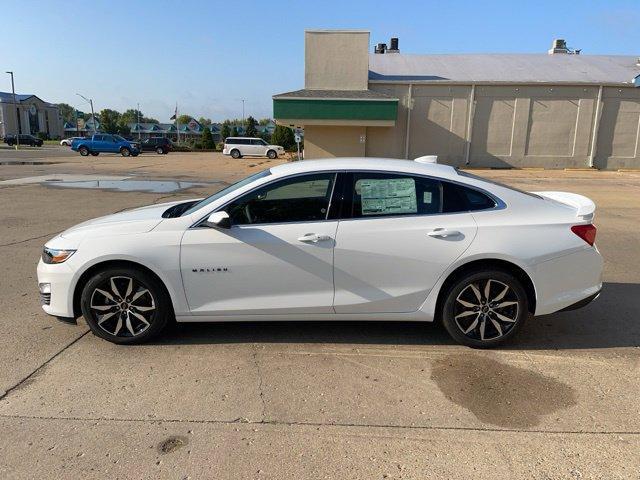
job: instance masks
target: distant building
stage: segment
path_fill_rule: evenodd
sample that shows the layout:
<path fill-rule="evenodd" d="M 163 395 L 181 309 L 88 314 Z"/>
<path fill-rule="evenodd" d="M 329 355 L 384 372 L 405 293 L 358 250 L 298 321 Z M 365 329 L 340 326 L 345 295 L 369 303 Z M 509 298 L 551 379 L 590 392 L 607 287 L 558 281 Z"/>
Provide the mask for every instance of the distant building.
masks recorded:
<path fill-rule="evenodd" d="M 62 119 L 57 105 L 50 103 L 44 101 L 35 95 L 31 94 L 16 94 L 16 103 L 18 116 L 16 122 L 16 110 L 14 107 L 14 100 L 11 92 L 0 92 L 0 136 L 4 137 L 8 135 L 19 133 L 36 135 L 39 133 L 44 133 L 50 138 L 58 138 L 62 136 L 64 131 Z"/>
<path fill-rule="evenodd" d="M 349 156 L 373 156 L 411 159 L 423 155 L 437 155 L 439 162 L 458 166 L 501 167 L 594 167 L 611 169 L 640 166 L 640 59 L 635 56 L 603 55 L 584 55 L 568 48 L 563 40 L 556 40 L 547 54 L 408 55 L 400 53 L 397 37 L 389 45 L 379 44 L 369 54 L 370 34 L 366 31 L 305 31 L 305 89 L 273 96 L 274 116 L 278 124 L 305 128 L 305 158 Z"/>

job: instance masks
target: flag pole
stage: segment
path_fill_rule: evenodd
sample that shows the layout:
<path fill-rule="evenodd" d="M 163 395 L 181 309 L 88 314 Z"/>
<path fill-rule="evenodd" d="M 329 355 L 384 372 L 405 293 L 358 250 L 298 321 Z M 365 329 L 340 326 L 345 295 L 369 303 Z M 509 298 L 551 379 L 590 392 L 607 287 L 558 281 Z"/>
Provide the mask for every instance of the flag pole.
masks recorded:
<path fill-rule="evenodd" d="M 177 135 L 177 140 L 179 144 L 180 142 L 180 136 L 179 127 L 178 116 L 178 112 L 177 101 L 176 103 L 175 112 L 175 116 Z"/>

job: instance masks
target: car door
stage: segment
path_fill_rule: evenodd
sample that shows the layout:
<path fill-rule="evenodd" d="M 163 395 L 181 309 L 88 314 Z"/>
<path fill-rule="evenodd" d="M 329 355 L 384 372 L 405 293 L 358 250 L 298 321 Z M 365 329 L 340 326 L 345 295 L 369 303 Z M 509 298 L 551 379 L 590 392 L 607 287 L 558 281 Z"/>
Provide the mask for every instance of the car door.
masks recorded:
<path fill-rule="evenodd" d="M 443 183 L 437 179 L 400 173 L 354 172 L 347 175 L 343 214 L 338 227 L 334 253 L 335 313 L 395 313 L 416 311 L 447 267 L 469 247 L 475 236 L 477 229 L 474 219 L 468 211 L 446 213 Z"/>
<path fill-rule="evenodd" d="M 188 229 L 183 237 L 181 249 L 181 269 L 186 296 L 192 313 L 198 315 L 333 313 L 333 252 L 337 223 L 329 213 L 336 177 L 334 172 L 299 175 L 279 180 L 245 194 L 219 210 L 224 210 L 230 215 L 231 227 L 227 229 L 196 226 Z"/>
<path fill-rule="evenodd" d="M 257 139 L 252 139 L 251 142 L 252 151 L 252 155 L 261 156 L 266 156 L 266 152 L 265 143 L 263 140 Z"/>

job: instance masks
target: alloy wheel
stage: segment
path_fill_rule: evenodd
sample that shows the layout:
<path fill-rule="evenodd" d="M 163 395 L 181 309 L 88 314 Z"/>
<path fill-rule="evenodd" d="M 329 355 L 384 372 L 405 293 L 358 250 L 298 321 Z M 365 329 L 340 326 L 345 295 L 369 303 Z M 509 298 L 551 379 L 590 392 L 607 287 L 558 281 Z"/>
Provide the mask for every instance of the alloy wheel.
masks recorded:
<path fill-rule="evenodd" d="M 130 277 L 122 276 L 113 276 L 105 280 L 95 288 L 92 293 L 89 307 L 93 313 L 97 325 L 108 334 L 119 337 L 135 337 L 146 331 L 154 321 L 156 310 L 156 303 L 153 296 L 147 287 Z"/>
<path fill-rule="evenodd" d="M 457 326 L 464 335 L 472 339 L 482 341 L 495 340 L 505 335 L 513 328 L 517 321 L 520 307 L 520 302 L 513 288 L 500 280 L 490 279 L 473 282 L 464 287 L 456 297 L 454 309 L 454 319 Z"/>

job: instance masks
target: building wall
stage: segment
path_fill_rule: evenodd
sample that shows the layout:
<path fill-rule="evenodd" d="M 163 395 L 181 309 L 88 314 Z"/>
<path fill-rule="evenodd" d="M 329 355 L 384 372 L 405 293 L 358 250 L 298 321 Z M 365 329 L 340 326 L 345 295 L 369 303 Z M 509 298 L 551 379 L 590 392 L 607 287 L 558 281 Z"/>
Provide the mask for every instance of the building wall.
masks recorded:
<path fill-rule="evenodd" d="M 362 126 L 336 126 L 314 125 L 307 125 L 305 128 L 305 136 L 304 153 L 306 159 L 319 158 L 344 157 L 360 157 L 365 156 L 365 152 L 367 128 Z"/>
<path fill-rule="evenodd" d="M 59 137 L 63 135 L 64 131 L 64 126 L 57 107 L 52 107 L 36 98 L 34 98 L 18 103 L 18 107 L 20 118 L 21 133 L 37 135 L 40 132 L 49 133 L 50 137 Z M 3 136 L 18 133 L 14 103 L 0 103 L 1 119 L 0 131 Z M 36 106 L 37 128 L 31 129 L 30 115 L 29 111 L 32 104 Z"/>
<path fill-rule="evenodd" d="M 401 158 L 414 158 L 422 155 L 437 154 L 440 162 L 453 165 L 464 165 L 466 151 L 469 147 L 469 164 L 473 166 L 492 167 L 544 167 L 548 168 L 585 167 L 589 165 L 598 90 L 597 86 L 548 86 L 526 85 L 476 87 L 470 145 L 468 120 L 471 86 L 441 85 L 412 85 L 411 110 L 407 113 L 409 102 L 409 85 L 370 84 L 371 89 L 391 94 L 401 99 L 395 127 L 368 127 L 367 132 L 366 155 Z M 640 165 L 640 89 L 604 87 L 594 163 L 597 168 L 621 168 Z M 410 124 L 408 144 L 406 142 L 407 120 Z"/>
<path fill-rule="evenodd" d="M 368 66 L 369 32 L 357 31 L 332 32 L 322 31 L 305 31 L 305 89 L 332 90 L 366 90 L 368 83 Z"/>

